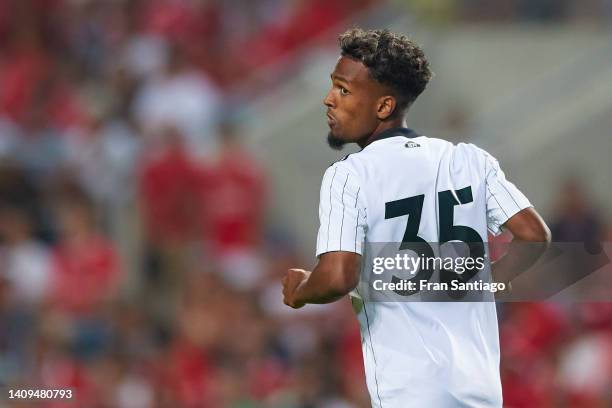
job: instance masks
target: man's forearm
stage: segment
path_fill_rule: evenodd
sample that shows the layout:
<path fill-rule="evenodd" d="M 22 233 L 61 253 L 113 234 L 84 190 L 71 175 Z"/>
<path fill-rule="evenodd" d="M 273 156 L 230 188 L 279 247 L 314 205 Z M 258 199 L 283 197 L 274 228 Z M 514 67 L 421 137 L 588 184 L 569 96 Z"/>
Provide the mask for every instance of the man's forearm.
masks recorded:
<path fill-rule="evenodd" d="M 344 282 L 343 279 L 334 278 L 333 274 L 318 270 L 315 268 L 308 278 L 301 283 L 296 290 L 295 294 L 295 298 L 298 303 L 310 303 L 321 304 L 333 302 L 348 294 L 355 286 L 350 282 Z"/>
<path fill-rule="evenodd" d="M 345 251 L 332 251 L 320 255 L 318 262 L 311 273 L 302 269 L 289 269 L 287 274 L 283 279 L 283 291 L 285 304 L 298 309 L 308 303 L 330 303 L 343 297 L 356 287 L 359 281 L 361 260 L 361 254 Z"/>
<path fill-rule="evenodd" d="M 509 249 L 505 255 L 500 259 L 492 264 L 491 268 L 494 281 L 508 283 L 533 266 L 546 250 L 549 246 L 549 242 L 530 242 L 515 239 L 509 245 Z"/>
<path fill-rule="evenodd" d="M 514 237 L 510 244 L 506 255 L 492 265 L 492 271 L 493 279 L 497 282 L 501 282 L 508 283 L 533 266 L 548 248 L 551 240 L 550 230 L 543 220 L 533 207 L 528 207 L 513 215 L 504 225 L 504 229 L 508 229 L 512 233 Z"/>

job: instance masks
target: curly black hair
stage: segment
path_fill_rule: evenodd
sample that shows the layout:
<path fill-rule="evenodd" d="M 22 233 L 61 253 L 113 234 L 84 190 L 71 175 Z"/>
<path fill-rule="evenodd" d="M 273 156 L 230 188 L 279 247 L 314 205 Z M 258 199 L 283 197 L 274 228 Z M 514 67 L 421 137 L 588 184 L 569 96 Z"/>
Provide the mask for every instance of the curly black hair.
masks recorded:
<path fill-rule="evenodd" d="M 392 33 L 388 30 L 363 30 L 359 28 L 352 28 L 340 35 L 338 39 L 341 50 L 341 55 L 361 61 L 368 69 L 370 76 L 378 82 L 391 88 L 396 94 L 399 109 L 403 110 L 410 106 L 425 89 L 432 76 L 429 63 L 420 47 L 406 36 Z"/>

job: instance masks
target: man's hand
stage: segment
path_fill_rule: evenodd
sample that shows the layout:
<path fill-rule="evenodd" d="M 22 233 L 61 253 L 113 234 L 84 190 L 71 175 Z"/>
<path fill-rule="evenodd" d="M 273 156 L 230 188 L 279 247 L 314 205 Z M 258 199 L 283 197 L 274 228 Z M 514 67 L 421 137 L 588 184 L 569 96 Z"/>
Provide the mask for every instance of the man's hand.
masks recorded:
<path fill-rule="evenodd" d="M 303 307 L 306 303 L 302 301 L 299 301 L 296 297 L 296 293 L 299 286 L 305 282 L 306 282 L 309 277 L 311 272 L 301 269 L 289 269 L 286 275 L 282 280 L 283 288 L 284 303 L 289 306 L 296 309 Z"/>
<path fill-rule="evenodd" d="M 332 251 L 320 255 L 317 264 L 312 272 L 301 269 L 290 268 L 282 281 L 283 287 L 284 303 L 293 308 L 302 308 L 306 303 L 317 304 L 324 304 L 333 302 L 347 295 L 358 284 L 361 261 L 361 255 L 353 252 L 341 251 Z"/>

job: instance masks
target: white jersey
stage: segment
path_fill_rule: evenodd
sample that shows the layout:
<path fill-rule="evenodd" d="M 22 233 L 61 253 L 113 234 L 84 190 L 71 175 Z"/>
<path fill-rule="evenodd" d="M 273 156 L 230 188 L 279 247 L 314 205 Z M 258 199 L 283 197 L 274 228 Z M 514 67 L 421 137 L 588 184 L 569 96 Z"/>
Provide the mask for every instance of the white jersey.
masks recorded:
<path fill-rule="evenodd" d="M 487 242 L 487 231 L 498 234 L 502 225 L 514 214 L 531 205 L 527 199 L 505 176 L 498 163 L 491 155 L 471 144 L 453 144 L 443 140 L 419 136 L 409 129 L 399 128 L 386 131 L 361 151 L 350 155 L 328 168 L 322 182 L 319 212 L 320 226 L 317 241 L 317 256 L 330 251 L 349 251 L 364 254 L 367 243 L 406 241 L 407 234 L 432 243 L 454 240 L 448 233 L 451 226 L 465 226 L 477 233 L 483 242 Z M 363 305 L 357 314 L 360 323 L 367 384 L 373 407 L 386 408 L 431 407 L 502 407 L 502 395 L 499 368 L 499 347 L 497 317 L 494 302 L 376 302 L 363 299 Z M 440 211 L 444 194 L 452 194 L 450 209 Z M 406 212 L 396 209 L 409 202 Z M 413 231 L 408 233 L 411 215 Z M 413 224 L 420 214 L 418 225 Z"/>

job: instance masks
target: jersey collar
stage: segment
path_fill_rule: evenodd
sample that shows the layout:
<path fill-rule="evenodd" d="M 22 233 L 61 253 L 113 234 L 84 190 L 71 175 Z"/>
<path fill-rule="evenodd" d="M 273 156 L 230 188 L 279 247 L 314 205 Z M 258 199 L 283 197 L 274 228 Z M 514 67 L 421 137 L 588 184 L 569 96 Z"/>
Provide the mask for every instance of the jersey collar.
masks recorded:
<path fill-rule="evenodd" d="M 420 136 L 413 130 L 408 128 L 400 127 L 391 128 L 384 131 L 377 135 L 368 145 L 376 141 L 388 138 L 399 136 L 403 136 L 408 138 L 412 138 Z"/>

